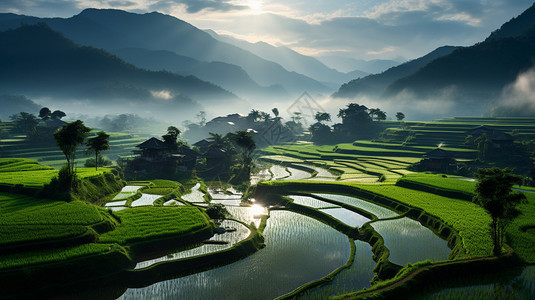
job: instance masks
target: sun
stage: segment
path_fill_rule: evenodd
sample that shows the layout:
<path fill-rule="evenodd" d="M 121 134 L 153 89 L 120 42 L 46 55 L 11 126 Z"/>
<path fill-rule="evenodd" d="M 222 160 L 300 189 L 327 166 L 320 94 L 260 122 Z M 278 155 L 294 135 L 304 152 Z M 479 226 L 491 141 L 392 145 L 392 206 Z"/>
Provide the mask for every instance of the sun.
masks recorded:
<path fill-rule="evenodd" d="M 262 9 L 262 0 L 248 0 L 247 2 L 247 6 L 249 6 L 249 8 L 255 12 L 260 12 Z"/>

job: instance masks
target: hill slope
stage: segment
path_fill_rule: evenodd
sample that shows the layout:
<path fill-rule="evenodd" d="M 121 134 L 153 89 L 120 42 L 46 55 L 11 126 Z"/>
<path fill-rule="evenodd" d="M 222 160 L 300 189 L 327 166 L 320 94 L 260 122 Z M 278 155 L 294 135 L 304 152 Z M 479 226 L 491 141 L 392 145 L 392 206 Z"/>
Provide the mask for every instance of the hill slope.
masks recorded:
<path fill-rule="evenodd" d="M 47 23 L 52 28 L 63 33 L 78 44 L 92 46 L 109 50 L 115 50 L 125 48 L 143 48 L 149 50 L 165 50 L 206 62 L 218 61 L 236 65 L 245 70 L 254 81 L 263 86 L 281 85 L 288 91 L 299 92 L 306 90 L 313 92 L 321 92 L 330 91 L 327 87 L 317 81 L 303 75 L 288 71 L 278 64 L 261 58 L 249 52 L 229 44 L 218 41 L 205 32 L 188 23 L 171 16 L 155 12 L 143 14 L 138 14 L 112 9 L 86 9 L 79 14 L 70 18 L 38 19 L 29 17 L 0 14 L 0 28 L 11 28 L 19 26 L 21 21 L 30 24 L 40 21 Z"/>
<path fill-rule="evenodd" d="M 236 96 L 214 85 L 191 76 L 186 77 L 166 72 L 153 72 L 139 69 L 102 50 L 90 47 L 80 46 L 67 39 L 61 34 L 52 30 L 45 24 L 26 26 L 0 33 L 0 44 L 11 46 L 0 48 L 0 89 L 1 93 L 22 94 L 36 98 L 50 98 L 64 109 L 76 99 L 79 110 L 79 104 L 97 109 L 105 104 L 105 111 L 112 109 L 124 109 L 125 104 L 140 109 L 172 113 L 172 109 L 193 112 L 203 108 L 195 101 L 212 102 L 219 100 L 240 101 Z"/>
<path fill-rule="evenodd" d="M 435 59 L 449 54 L 454 51 L 458 47 L 449 46 L 445 46 L 436 49 L 425 56 L 419 58 L 389 69 L 379 74 L 369 75 L 363 78 L 356 79 L 342 85 L 337 92 L 333 94 L 334 97 L 349 98 L 355 97 L 359 95 L 380 95 L 388 85 L 399 79 L 409 75 L 415 72 L 427 64 Z"/>

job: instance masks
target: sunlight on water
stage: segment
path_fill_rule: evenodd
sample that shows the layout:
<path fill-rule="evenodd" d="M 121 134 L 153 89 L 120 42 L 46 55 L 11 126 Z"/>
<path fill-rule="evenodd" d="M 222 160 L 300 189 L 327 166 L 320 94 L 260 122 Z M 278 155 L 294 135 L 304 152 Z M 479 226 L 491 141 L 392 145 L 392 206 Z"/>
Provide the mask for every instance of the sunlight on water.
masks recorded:
<path fill-rule="evenodd" d="M 355 212 L 348 210 L 344 208 L 329 208 L 327 209 L 321 209 L 320 211 L 333 217 L 339 220 L 345 224 L 352 227 L 359 227 L 371 220 Z"/>
<path fill-rule="evenodd" d="M 307 282 L 321 278 L 347 262 L 350 251 L 350 247 L 347 237 L 324 224 L 311 218 L 287 211 L 273 211 L 264 232 L 266 247 L 244 259 L 226 266 L 172 280 L 160 282 L 144 288 L 127 290 L 119 299 L 271 299 L 291 291 Z"/>
<path fill-rule="evenodd" d="M 191 189 L 191 193 L 181 196 L 182 199 L 191 202 L 196 203 L 205 202 L 204 195 L 205 194 L 201 191 L 200 190 L 200 183 L 198 183 Z"/>
<path fill-rule="evenodd" d="M 301 205 L 310 207 L 315 208 L 329 208 L 340 207 L 340 206 L 326 202 L 307 196 L 287 196 L 291 198 L 292 198 L 294 203 Z"/>

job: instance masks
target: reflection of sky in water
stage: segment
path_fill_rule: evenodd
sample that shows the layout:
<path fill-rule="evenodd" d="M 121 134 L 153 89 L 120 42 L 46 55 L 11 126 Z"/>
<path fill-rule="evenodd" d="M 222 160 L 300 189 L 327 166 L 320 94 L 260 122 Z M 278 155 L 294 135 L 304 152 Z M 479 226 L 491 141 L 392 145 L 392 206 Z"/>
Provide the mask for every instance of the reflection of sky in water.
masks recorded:
<path fill-rule="evenodd" d="M 313 194 L 321 197 L 357 207 L 376 215 L 379 219 L 393 217 L 398 215 L 397 213 L 391 210 L 369 202 L 353 197 L 346 196 L 342 195 L 328 194 L 315 193 Z"/>
<path fill-rule="evenodd" d="M 340 207 L 337 205 L 333 204 L 323 201 L 307 196 L 287 196 L 294 200 L 292 201 L 297 204 L 314 208 L 325 208 Z"/>
<path fill-rule="evenodd" d="M 140 206 L 153 205 L 153 202 L 157 199 L 161 197 L 162 197 L 162 195 L 144 194 L 142 194 L 142 196 L 136 200 L 132 202 L 131 206 L 133 207 Z"/>
<path fill-rule="evenodd" d="M 228 227 L 235 228 L 236 231 L 227 232 L 223 234 L 216 234 L 209 240 L 214 241 L 227 241 L 228 244 L 215 245 L 213 244 L 205 244 L 194 248 L 171 254 L 158 258 L 141 262 L 136 265 L 135 269 L 144 268 L 156 263 L 164 261 L 175 260 L 219 251 L 230 248 L 233 245 L 246 238 L 250 234 L 250 230 L 240 223 L 230 220 L 225 220 L 221 223 L 221 227 Z"/>
<path fill-rule="evenodd" d="M 446 299 L 450 298 L 463 299 L 534 299 L 535 291 L 535 266 L 532 265 L 524 267 L 520 275 L 515 276 L 511 278 L 507 271 L 503 274 L 504 278 L 500 278 L 500 281 L 492 284 L 483 284 L 461 287 L 449 288 L 433 293 L 425 295 L 428 299 Z"/>
<path fill-rule="evenodd" d="M 370 245 L 362 241 L 357 240 L 353 242 L 356 246 L 355 259 L 352 265 L 348 268 L 344 269 L 334 277 L 333 281 L 322 286 L 313 288 L 303 295 L 297 298 L 300 299 L 326 299 L 330 296 L 338 295 L 360 290 L 367 287 L 370 287 L 370 282 L 374 275 L 373 270 L 376 265 Z"/>
<path fill-rule="evenodd" d="M 418 222 L 405 217 L 400 219 L 374 222 L 370 225 L 382 236 L 385 242 L 385 246 L 390 250 L 390 261 L 404 266 L 408 263 L 413 263 L 426 260 L 437 261 L 446 260 L 450 250 L 447 246 L 447 242 L 436 235 L 429 229 L 423 226 Z"/>
<path fill-rule="evenodd" d="M 359 227 L 371 220 L 357 213 L 351 211 L 344 208 L 329 208 L 327 209 L 321 209 L 321 212 L 330 215 L 335 218 L 339 220 L 343 223 L 352 227 Z"/>
<path fill-rule="evenodd" d="M 157 283 L 145 288 L 127 290 L 121 299 L 271 299 L 289 292 L 306 283 L 323 277 L 345 263 L 349 257 L 350 247 L 347 236 L 314 219 L 287 211 L 272 211 L 264 233 L 266 247 L 246 258 L 231 264 L 218 268 L 180 278 Z"/>
<path fill-rule="evenodd" d="M 311 177 L 312 174 L 309 173 L 298 169 L 292 168 L 288 168 L 288 169 L 291 173 L 292 174 L 288 177 L 283 179 L 284 180 L 298 180 L 307 178 Z"/>
<path fill-rule="evenodd" d="M 182 199 L 191 202 L 205 202 L 204 197 L 203 199 L 204 194 L 201 190 L 200 192 L 200 183 L 198 183 L 191 189 L 191 193 L 181 196 Z"/>
<path fill-rule="evenodd" d="M 105 204 L 106 207 L 115 206 L 124 206 L 126 204 L 127 200 L 123 200 L 121 201 L 117 201 L 109 202 Z"/>

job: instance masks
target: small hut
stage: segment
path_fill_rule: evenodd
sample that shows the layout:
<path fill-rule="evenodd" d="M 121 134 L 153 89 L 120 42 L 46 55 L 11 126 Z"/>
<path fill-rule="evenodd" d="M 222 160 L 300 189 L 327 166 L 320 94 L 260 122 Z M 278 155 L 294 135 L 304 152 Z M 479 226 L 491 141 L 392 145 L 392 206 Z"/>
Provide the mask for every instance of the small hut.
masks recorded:
<path fill-rule="evenodd" d="M 449 172 L 450 164 L 454 164 L 455 160 L 452 153 L 448 151 L 444 150 L 440 148 L 438 148 L 424 154 L 422 159 L 420 163 L 422 168 L 425 170 L 441 172 Z"/>
<path fill-rule="evenodd" d="M 168 157 L 171 153 L 170 149 L 169 149 L 168 145 L 156 138 L 153 137 L 136 146 L 139 150 L 134 151 L 135 154 L 140 154 L 142 159 L 149 160 L 149 161 L 156 160 L 164 159 Z"/>

